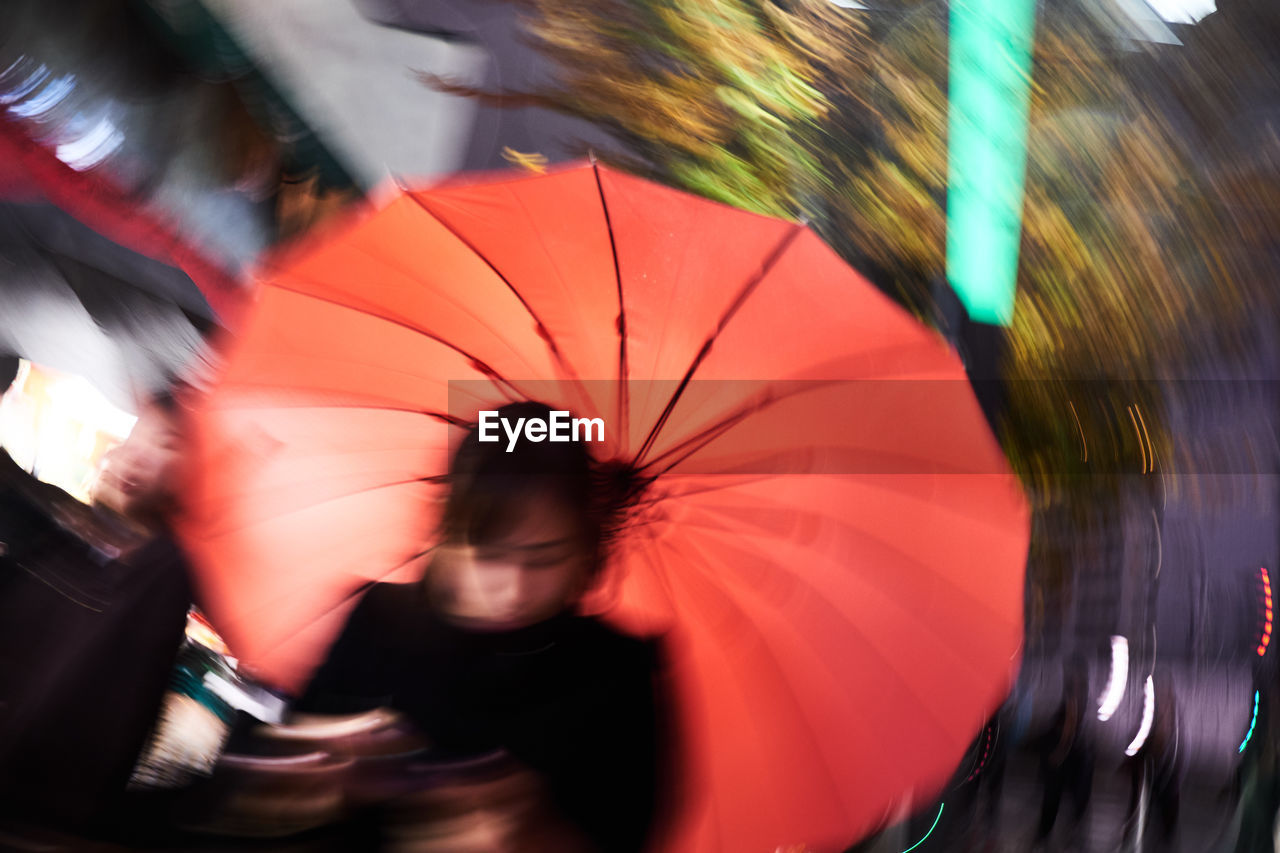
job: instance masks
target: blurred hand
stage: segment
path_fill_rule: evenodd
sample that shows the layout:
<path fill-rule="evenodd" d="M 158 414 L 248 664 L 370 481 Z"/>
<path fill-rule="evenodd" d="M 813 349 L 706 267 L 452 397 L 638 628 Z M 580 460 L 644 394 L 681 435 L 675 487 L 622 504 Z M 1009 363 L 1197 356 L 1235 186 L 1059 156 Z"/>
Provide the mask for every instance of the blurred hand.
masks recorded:
<path fill-rule="evenodd" d="M 555 811 L 539 777 L 528 769 L 513 767 L 488 778 L 444 784 L 402 801 L 388 829 L 389 849 L 399 853 L 546 853 L 589 853 L 593 848 L 579 832 L 564 821 Z"/>

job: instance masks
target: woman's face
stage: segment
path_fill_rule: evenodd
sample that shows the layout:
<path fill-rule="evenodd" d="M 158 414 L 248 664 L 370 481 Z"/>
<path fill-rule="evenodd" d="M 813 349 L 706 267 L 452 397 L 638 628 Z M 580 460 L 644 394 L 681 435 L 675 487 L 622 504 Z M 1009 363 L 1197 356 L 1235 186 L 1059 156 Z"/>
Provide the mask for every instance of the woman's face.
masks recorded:
<path fill-rule="evenodd" d="M 557 615 L 581 596 L 586 586 L 590 560 L 581 535 L 581 529 L 563 507 L 553 500 L 534 500 L 528 506 L 508 532 L 492 542 L 442 545 L 432 564 L 430 582 L 446 618 L 467 628 L 495 631 L 512 630 L 533 625 Z"/>

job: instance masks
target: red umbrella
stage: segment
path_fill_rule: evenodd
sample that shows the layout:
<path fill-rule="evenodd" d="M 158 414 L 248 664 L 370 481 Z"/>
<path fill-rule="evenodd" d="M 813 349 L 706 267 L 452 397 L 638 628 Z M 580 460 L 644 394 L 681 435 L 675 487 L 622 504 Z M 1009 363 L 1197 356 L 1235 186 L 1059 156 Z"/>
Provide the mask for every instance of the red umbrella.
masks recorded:
<path fill-rule="evenodd" d="M 915 792 L 936 793 L 1009 686 L 1018 662 L 1029 512 L 954 356 L 943 342 L 863 281 L 805 227 L 723 206 L 590 164 L 557 172 L 412 190 L 275 263 L 199 417 L 196 485 L 187 536 L 211 615 L 240 659 L 262 677 L 288 687 L 301 685 L 337 629 L 353 592 L 369 579 L 417 577 L 430 538 L 454 423 L 509 400 L 535 397 L 605 424 L 597 454 L 653 478 L 617 544 L 609 593 L 594 603 L 627 628 L 668 631 L 675 649 L 690 802 L 672 849 L 737 853 L 805 843 L 817 850 L 840 850 Z"/>

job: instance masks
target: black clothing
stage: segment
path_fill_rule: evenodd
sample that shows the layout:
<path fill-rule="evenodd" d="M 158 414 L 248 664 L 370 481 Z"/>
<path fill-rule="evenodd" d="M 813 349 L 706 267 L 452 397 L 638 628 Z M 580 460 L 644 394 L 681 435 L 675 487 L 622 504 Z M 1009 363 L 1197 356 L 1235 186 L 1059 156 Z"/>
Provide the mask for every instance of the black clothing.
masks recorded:
<path fill-rule="evenodd" d="M 661 754 L 658 736 L 660 655 L 657 643 L 624 636 L 594 619 L 565 614 L 526 629 L 501 633 L 470 632 L 447 624 L 430 610 L 418 584 L 377 584 L 363 597 L 298 706 L 299 710 L 344 714 L 384 706 L 403 712 L 431 740 L 433 749 L 442 759 L 476 756 L 503 749 L 542 777 L 562 814 L 585 832 L 602 851 L 641 850 L 653 820 Z"/>
<path fill-rule="evenodd" d="M 1147 739 L 1128 762 L 1131 779 L 1131 788 L 1128 825 L 1136 832 L 1142 832 L 1147 847 L 1157 851 L 1176 848 L 1175 836 L 1180 809 L 1180 791 L 1181 765 L 1178 749 L 1178 731 L 1177 712 L 1172 699 L 1165 695 L 1157 695 L 1154 723 Z M 1148 800 L 1147 827 L 1139 826 L 1137 818 L 1141 811 L 1144 785 Z"/>
<path fill-rule="evenodd" d="M 1035 838 L 1039 841 L 1047 839 L 1052 832 L 1064 793 L 1071 797 L 1073 829 L 1078 827 L 1085 814 L 1091 794 L 1095 765 L 1095 758 L 1092 745 L 1083 729 L 1086 712 L 1086 701 L 1081 687 L 1067 693 L 1051 727 L 1040 742 L 1040 760 L 1044 794 Z"/>
<path fill-rule="evenodd" d="M 1094 766 L 1091 755 L 1079 749 L 1071 751 L 1058 767 L 1047 762 L 1042 768 L 1044 791 L 1040 815 L 1037 826 L 1036 838 L 1040 840 L 1048 838 L 1053 829 L 1064 793 L 1071 798 L 1073 824 L 1078 825 L 1083 818 L 1091 795 Z"/>
<path fill-rule="evenodd" d="M 0 452 L 0 622 L 0 819 L 87 833 L 109 820 L 156 715 L 183 632 L 191 595 L 186 564 L 172 539 L 158 538 L 124 555 L 100 537 L 91 543 L 76 533 L 107 530 L 91 510 L 59 490 L 36 481 Z"/>

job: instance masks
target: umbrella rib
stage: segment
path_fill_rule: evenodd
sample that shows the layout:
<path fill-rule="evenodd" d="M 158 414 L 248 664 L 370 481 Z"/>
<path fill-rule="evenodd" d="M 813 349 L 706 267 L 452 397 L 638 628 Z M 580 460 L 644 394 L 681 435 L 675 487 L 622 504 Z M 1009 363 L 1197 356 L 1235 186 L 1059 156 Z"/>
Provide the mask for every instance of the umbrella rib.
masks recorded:
<path fill-rule="evenodd" d="M 734 474 L 731 481 L 726 475 L 698 475 L 712 481 L 714 477 L 714 485 L 707 483 L 694 488 L 670 493 L 665 493 L 650 491 L 636 501 L 636 507 L 651 506 L 670 500 L 679 500 L 700 495 L 738 488 L 744 484 L 753 484 L 772 479 L 777 475 L 760 473 L 750 475 Z"/>
<path fill-rule="evenodd" d="M 865 540 L 884 549 L 923 572 L 927 572 L 928 566 L 891 541 L 866 530 L 861 530 L 837 519 L 833 519 L 836 524 L 848 529 Z M 965 599 L 973 609 L 982 611 L 993 618 L 998 618 L 999 614 L 989 605 L 976 597 L 943 575 L 933 574 L 932 577 L 947 588 L 952 595 Z M 708 521 L 690 517 L 681 522 L 689 527 L 720 535 L 735 535 L 724 525 L 715 525 Z M 702 507 L 704 514 L 714 514 L 723 515 L 723 513 L 712 507 Z M 737 533 L 737 537 L 743 537 L 751 534 Z M 761 532 L 760 537 L 768 538 L 768 534 Z"/>
<path fill-rule="evenodd" d="M 301 630 L 309 627 L 321 619 L 340 609 L 353 599 L 360 597 L 379 581 L 376 579 L 364 579 L 349 592 L 335 603 L 317 614 L 307 614 L 304 623 L 290 628 L 284 632 L 281 638 L 273 641 L 265 651 L 265 655 L 272 653 L 297 636 Z M 255 610 L 255 613 L 275 606 L 277 599 L 269 604 L 265 604 Z M 412 560 L 404 560 L 395 570 L 407 564 Z"/>
<path fill-rule="evenodd" d="M 106 280 L 113 288 L 126 289 L 151 305 L 163 308 L 169 306 L 176 308 L 185 314 L 194 313 L 200 316 L 197 310 L 184 305 L 178 298 L 157 293 L 149 287 L 137 284 L 119 277 L 92 264 L 61 252 L 41 246 L 36 251 L 62 273 L 66 283 L 84 303 L 86 295 L 91 299 L 95 296 L 107 296 L 114 299 L 117 295 L 108 291 L 96 290 L 94 284 L 71 275 L 67 275 L 64 266 L 69 264 L 87 271 L 100 279 Z M 202 322 L 208 323 L 216 322 L 202 317 Z M 35 236 L 28 234 L 29 239 L 36 240 Z"/>
<path fill-rule="evenodd" d="M 629 531 L 629 537 L 633 540 L 643 538 L 647 540 L 642 547 L 632 546 L 636 559 L 644 561 L 648 567 L 648 576 L 653 579 L 665 598 L 665 603 L 673 615 L 678 610 L 677 601 L 671 579 L 662 562 L 657 560 L 653 553 L 654 538 L 650 535 Z M 625 580 L 625 575 L 615 569 L 609 580 L 613 582 L 619 591 Z M 606 563 L 606 572 L 608 572 L 608 563 Z"/>
<path fill-rule="evenodd" d="M 735 474 L 728 475 L 718 474 L 706 474 L 692 475 L 699 479 L 711 481 L 682 491 L 666 493 L 650 492 L 636 501 L 635 507 L 650 507 L 669 501 L 680 501 L 714 493 L 721 493 L 727 490 L 737 490 L 775 479 L 778 475 L 769 473 Z M 966 512 L 957 507 L 930 502 L 930 506 L 936 511 L 944 513 L 949 517 L 988 528 L 1001 529 L 1003 525 L 978 511 Z M 875 479 L 852 475 L 822 474 L 827 477 L 855 478 L 859 484 L 881 491 L 896 492 L 878 483 Z M 936 478 L 937 475 L 909 475 Z M 979 475 L 984 476 L 1005 476 L 1001 475 Z"/>
<path fill-rule="evenodd" d="M 844 380 L 817 380 L 803 385 L 791 391 L 776 392 L 772 389 L 755 402 L 746 403 L 737 410 L 672 448 L 655 457 L 643 466 L 642 470 L 652 465 L 658 464 L 668 457 L 684 452 L 653 476 L 660 476 L 667 473 L 732 428 L 754 414 L 794 395 L 808 392 L 815 387 L 830 387 Z"/>
<path fill-rule="evenodd" d="M 667 472 L 722 434 L 725 430 L 758 411 L 793 395 L 806 392 L 815 387 L 829 387 L 842 382 L 857 381 L 857 377 L 846 377 L 838 379 L 818 380 L 798 380 L 803 384 L 796 390 L 779 394 L 770 394 L 757 405 L 749 404 L 718 422 L 709 426 L 701 432 L 690 437 L 640 466 L 642 470 L 659 463 L 667 457 L 695 444 L 687 453 L 663 469 L 657 476 Z M 875 353 L 891 353 L 901 350 L 900 346 L 871 351 Z"/>
<path fill-rule="evenodd" d="M 609 238 L 617 290 L 618 310 L 616 329 L 619 340 L 618 400 L 620 429 L 619 434 L 625 436 L 629 434 L 629 395 L 625 389 L 629 375 L 626 311 L 620 267 L 615 236 L 606 195 L 604 191 L 598 163 L 593 160 L 592 167 Z"/>
<path fill-rule="evenodd" d="M 808 594 L 816 606 L 821 608 L 827 616 L 848 627 L 850 631 L 861 639 L 868 654 L 884 662 L 888 671 L 893 672 L 889 654 L 874 643 L 870 634 L 851 616 L 832 603 L 828 595 L 801 574 L 784 570 L 785 576 Z M 710 564 L 708 558 L 698 561 L 690 561 L 685 573 L 691 578 L 700 576 L 709 587 L 721 595 L 725 603 L 746 617 L 746 608 L 726 589 L 711 579 L 706 566 Z M 944 717 L 940 715 L 909 681 L 899 676 L 895 679 L 899 688 L 916 700 L 924 712 L 937 723 L 940 730 L 947 730 Z M 733 573 L 726 573 L 727 582 L 734 584 L 744 597 L 751 597 L 767 610 L 769 604 L 757 585 Z M 946 641 L 932 631 L 927 623 L 914 619 L 913 626 L 937 639 L 941 646 Z M 893 599 L 889 599 L 901 612 L 915 616 L 914 612 Z M 696 550 L 705 554 L 707 547 L 695 541 L 689 545 Z M 798 637 L 807 637 L 807 631 L 793 627 Z M 725 547 L 727 543 L 719 542 L 719 547 Z M 786 670 L 779 665 L 779 670 L 785 674 Z M 828 667 L 828 673 L 837 674 Z M 776 657 L 770 648 L 770 656 Z M 721 530 L 722 535 L 731 535 Z"/>
<path fill-rule="evenodd" d="M 479 248 L 439 215 L 415 192 L 407 195 L 420 207 L 489 268 L 507 287 L 534 321 L 540 337 L 544 340 L 553 356 L 567 375 L 580 383 L 574 371 L 552 336 L 550 331 L 541 318 L 518 289 Z"/>
<path fill-rule="evenodd" d="M 363 399 L 358 403 L 345 403 L 340 406 L 315 406 L 315 408 L 331 408 L 370 407 L 382 410 L 420 413 L 453 424 L 466 425 L 465 421 L 452 414 L 414 407 L 410 408 L 399 404 L 391 398 L 382 399 L 379 395 L 371 395 L 379 398 L 378 404 L 372 405 Z M 296 390 L 294 386 L 241 380 L 235 383 L 238 388 L 266 389 L 288 391 Z M 436 377 L 409 370 L 401 370 L 376 364 L 378 370 L 417 380 L 435 379 Z M 331 363 L 339 365 L 354 364 L 354 360 L 317 356 L 310 353 L 306 358 L 310 364 Z M 236 408 L 270 408 L 287 407 L 291 408 L 310 407 L 308 403 L 291 404 L 274 399 L 269 406 L 258 407 L 241 405 Z"/>
<path fill-rule="evenodd" d="M 714 833 L 717 840 L 725 834 L 725 824 L 732 819 L 732 815 L 727 815 L 719 797 L 711 796 L 708 811 L 712 812 L 707 816 L 710 831 Z M 722 664 L 721 671 L 733 672 L 726 649 L 717 644 L 707 643 L 708 657 L 715 656 Z M 762 731 L 760 726 L 754 718 L 747 717 L 757 737 L 747 739 L 754 747 L 757 757 L 760 757 L 761 744 L 767 744 L 769 740 L 766 732 Z M 796 709 L 796 716 L 803 721 L 803 727 L 808 733 L 808 740 L 816 747 L 821 748 L 813 733 L 812 725 L 804 718 L 802 710 Z M 743 685 L 739 679 L 734 679 L 730 681 L 734 695 L 745 705 L 748 701 Z M 824 758 L 820 758 L 816 763 L 827 778 L 831 790 L 837 790 L 831 771 Z M 709 765 L 715 763 L 712 757 L 703 760 Z M 756 808 L 769 808 L 769 803 L 761 803 Z M 718 842 L 713 848 L 723 852 L 723 848 Z M 704 712 L 705 704 L 710 704 L 703 698 L 703 707 L 697 710 Z M 715 778 L 708 767 L 706 771 L 710 777 Z M 702 674 L 694 667 L 695 676 Z M 724 595 L 722 591 L 714 590 L 721 595 Z M 776 657 L 769 655 L 774 658 L 776 672 Z M 777 812 L 772 812 L 776 820 Z M 698 692 L 703 692 L 701 686 Z"/>
<path fill-rule="evenodd" d="M 305 624 L 289 630 L 282 639 L 274 641 L 262 654 L 270 654 L 294 638 L 300 630 L 327 616 L 363 594 L 374 585 L 408 565 L 430 553 L 436 546 L 432 546 L 415 553 L 391 568 L 372 578 L 364 579 L 349 593 L 335 603 L 317 614 L 309 614 Z M 253 612 L 258 612 L 273 605 L 277 599 L 271 603 L 262 605 Z"/>
<path fill-rule="evenodd" d="M 264 410 L 269 411 L 277 408 L 300 409 L 373 409 L 381 411 L 421 415 L 454 426 L 469 428 L 472 424 L 464 418 L 445 412 L 399 405 L 380 401 L 374 404 L 364 401 L 338 402 L 328 401 L 323 404 L 307 401 L 292 404 L 288 402 L 272 400 L 269 404 L 235 406 L 239 410 L 247 411 Z M 287 391 L 294 390 L 286 386 L 267 383 L 257 383 L 246 381 L 237 381 L 236 385 L 237 389 L 246 389 L 275 391 L 282 390 Z M 510 387 L 509 383 L 499 377 L 494 377 Z M 513 392 L 519 396 L 519 390 L 512 387 Z"/>
<path fill-rule="evenodd" d="M 801 721 L 817 765 L 825 775 L 832 791 L 840 791 L 835 770 L 824 749 L 809 714 L 793 693 L 786 694 L 797 720 Z M 710 577 L 705 567 L 707 561 L 703 560 L 688 567 L 686 575 L 689 581 L 703 584 L 705 592 L 719 596 L 721 606 L 733 611 L 737 617 L 750 624 L 760 625 L 746 606 Z M 763 630 L 757 630 L 758 647 L 779 681 L 789 686 L 794 686 L 794 676 L 783 663 L 774 644 L 767 641 Z M 791 629 L 798 642 L 808 649 L 816 651 L 813 645 L 807 642 L 805 632 L 792 625 Z M 837 795 L 834 803 L 847 818 L 849 812 L 848 805 Z M 833 670 L 828 660 L 823 660 L 824 670 L 835 680 L 839 680 L 839 673 Z M 842 618 L 860 636 L 866 637 L 849 620 Z M 883 658 L 881 654 L 868 643 L 871 653 Z M 725 658 L 724 647 L 716 646 Z M 759 592 L 753 589 L 754 597 L 759 600 Z M 696 550 L 705 552 L 704 548 L 694 545 Z M 767 603 L 761 602 L 762 609 L 767 609 Z M 908 687 L 906 692 L 915 693 Z"/>
<path fill-rule="evenodd" d="M 117 283 L 162 303 L 173 305 L 186 313 L 194 313 L 205 323 L 217 322 L 212 309 L 198 285 L 178 266 L 148 256 L 119 244 L 118 260 L 138 263 L 143 271 L 154 271 L 173 285 L 181 287 L 183 282 L 190 284 L 190 290 L 185 293 L 155 289 L 154 284 L 164 287 L 165 283 L 145 276 L 141 282 L 120 275 L 97 263 L 67 253 L 58 240 L 52 240 L 35 226 L 44 217 L 44 225 L 58 224 L 60 232 L 69 228 L 68 237 L 86 239 L 96 244 L 85 248 L 102 250 L 111 244 L 87 227 L 55 207 L 43 205 L 38 207 L 7 201 L 5 207 L 9 218 L 39 250 L 51 258 L 61 258 L 81 265 Z"/>
<path fill-rule="evenodd" d="M 781 401 L 786 395 L 773 397 L 743 408 L 664 453 L 639 469 L 644 470 L 672 454 L 684 452 L 659 471 L 649 476 L 660 477 L 666 474 L 715 441 L 731 429 L 759 411 Z M 875 459 L 898 464 L 907 469 L 900 472 L 906 474 L 927 473 L 937 475 L 974 475 L 980 472 L 969 467 L 961 467 L 954 464 L 945 465 L 938 460 L 927 457 L 881 451 L 868 454 Z M 788 473 L 838 474 L 842 472 L 810 469 L 796 470 Z M 882 473 L 875 471 L 850 470 L 842 473 L 852 475 Z M 779 458 L 779 454 L 775 452 L 762 458 Z"/>
<path fill-rule="evenodd" d="M 794 224 L 762 264 L 760 270 L 748 280 L 718 322 L 714 330 L 708 337 L 698 352 L 646 438 L 635 458 L 635 463 L 639 465 L 654 443 L 695 373 L 709 354 L 715 341 L 737 314 L 750 296 L 757 291 L 759 286 L 805 229 L 804 225 Z"/>
<path fill-rule="evenodd" d="M 504 343 L 525 362 L 526 366 L 532 368 L 525 353 L 518 350 L 496 329 L 481 315 L 483 311 L 477 312 L 450 293 L 448 299 L 449 303 L 483 326 L 486 330 Z M 405 275 L 418 285 L 422 284 L 415 273 L 394 260 L 382 256 L 358 244 L 350 244 L 350 249 L 363 255 L 374 261 L 385 265 L 394 271 Z M 390 319 L 379 311 L 365 311 L 371 316 L 381 319 Z M 415 325 L 410 328 L 421 329 Z"/>
<path fill-rule="evenodd" d="M 450 341 L 413 324 L 393 318 L 353 308 L 336 299 L 284 284 L 277 280 L 272 282 L 270 286 L 288 292 L 350 310 L 355 310 L 396 326 L 406 329 L 438 343 L 456 352 L 466 358 L 482 373 L 494 381 L 504 385 L 517 395 L 522 394 L 512 383 L 484 361 Z"/>
<path fill-rule="evenodd" d="M 683 450 L 683 454 L 674 459 L 653 476 L 658 477 L 666 474 L 737 425 L 761 409 L 776 401 L 776 397 L 756 404 L 749 404 L 660 455 L 644 465 L 641 470 L 660 463 L 668 457 Z"/>
<path fill-rule="evenodd" d="M 257 525 L 272 522 L 285 517 L 309 511 L 321 506 L 329 505 L 381 490 L 409 486 L 420 483 L 437 485 L 447 482 L 447 475 L 429 475 L 390 482 L 385 482 L 333 495 L 316 502 L 302 505 L 287 510 L 279 511 L 267 518 L 256 518 L 237 525 L 221 528 L 210 525 L 212 536 L 220 536 L 249 529 Z"/>

